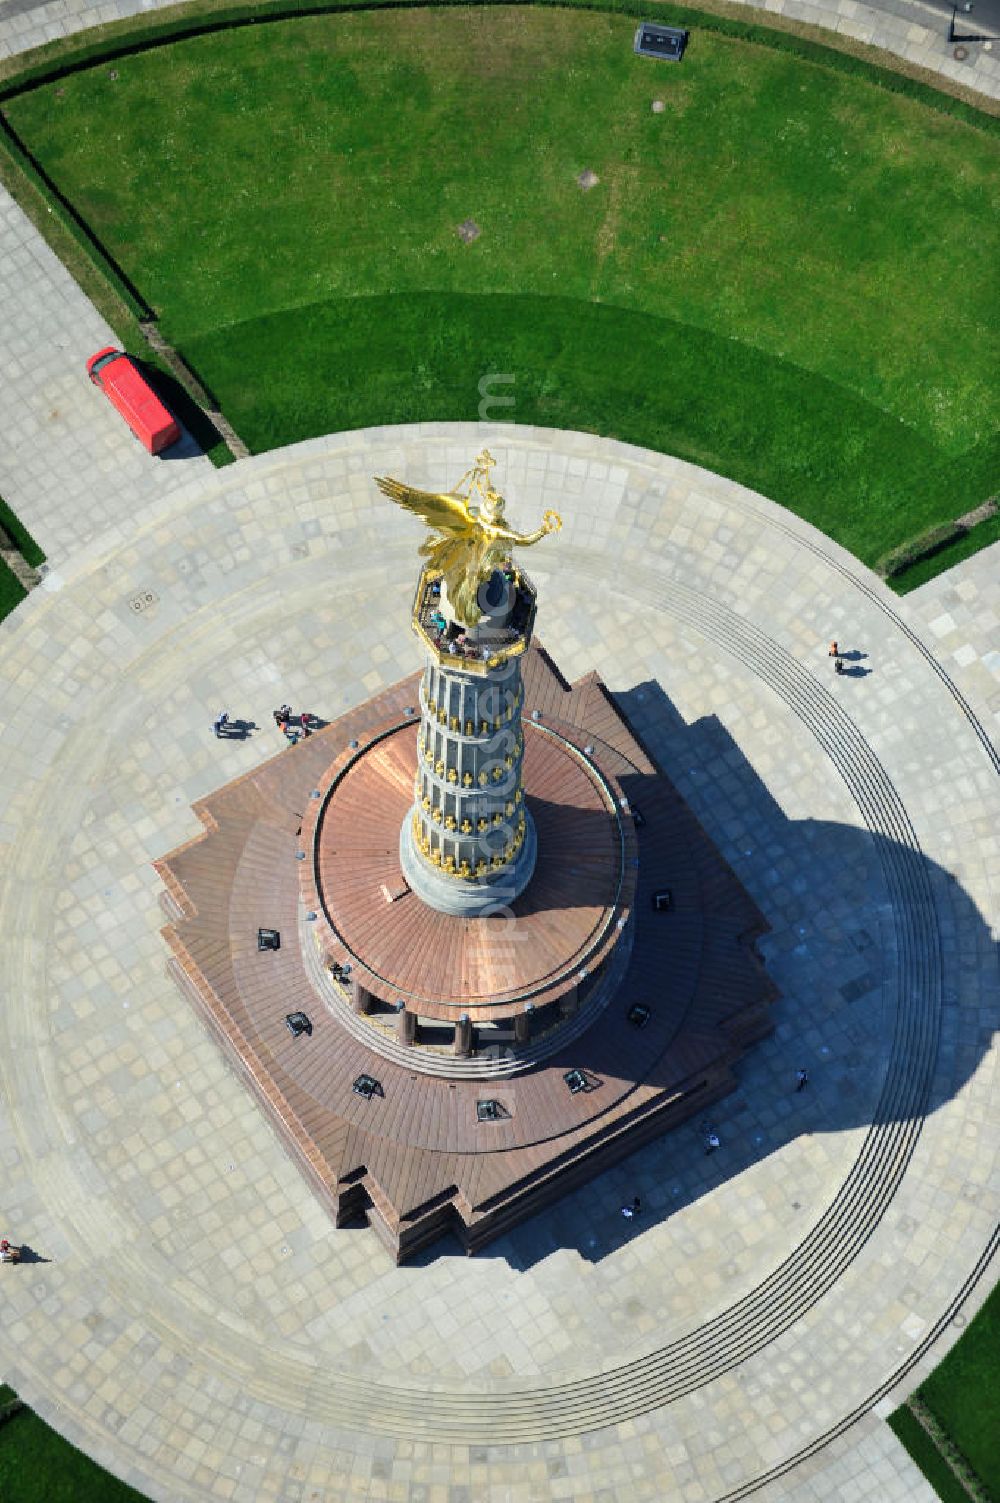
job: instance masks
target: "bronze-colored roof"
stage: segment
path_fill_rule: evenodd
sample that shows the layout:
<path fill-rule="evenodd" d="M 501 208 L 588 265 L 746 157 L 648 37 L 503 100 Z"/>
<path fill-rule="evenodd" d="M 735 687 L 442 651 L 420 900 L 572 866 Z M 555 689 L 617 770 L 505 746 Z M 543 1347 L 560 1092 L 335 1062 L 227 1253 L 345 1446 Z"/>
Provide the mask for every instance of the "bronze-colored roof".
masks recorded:
<path fill-rule="evenodd" d="M 606 953 L 617 936 L 616 919 L 629 911 L 633 884 L 625 862 L 634 842 L 631 817 L 619 810 L 620 792 L 610 778 L 606 784 L 550 727 L 525 726 L 524 787 L 538 836 L 538 857 L 531 884 L 504 915 L 470 919 L 438 913 L 409 891 L 392 902 L 385 897 L 403 886 L 398 854 L 400 829 L 413 800 L 417 727 L 406 722 L 359 750 L 354 760 L 331 773 L 331 788 L 303 830 L 302 843 L 313 864 L 303 874 L 308 902 L 317 902 L 332 955 L 349 958 L 357 977 L 377 996 L 392 1004 L 398 997 L 426 1017 L 454 1018 L 455 1008 L 473 1017 L 512 1013 L 554 999 L 577 985 L 577 972 Z"/>

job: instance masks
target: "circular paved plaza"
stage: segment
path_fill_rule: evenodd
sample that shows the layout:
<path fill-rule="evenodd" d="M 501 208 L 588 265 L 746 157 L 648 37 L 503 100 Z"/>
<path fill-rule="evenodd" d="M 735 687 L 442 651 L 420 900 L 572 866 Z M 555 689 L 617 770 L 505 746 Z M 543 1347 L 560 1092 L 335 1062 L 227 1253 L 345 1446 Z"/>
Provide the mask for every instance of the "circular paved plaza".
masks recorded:
<path fill-rule="evenodd" d="M 210 473 L 204 466 L 149 506 L 126 541 L 111 533 L 62 560 L 4 628 L 0 1068 L 5 1230 L 39 1256 L 2 1279 L 5 1378 L 62 1432 L 155 1500 L 411 1500 L 444 1503 L 652 1500 L 852 1496 L 840 1486 L 797 1493 L 846 1435 L 860 1434 L 939 1358 L 985 1291 L 999 1192 L 995 1097 L 1000 803 L 995 755 L 974 708 L 934 652 L 944 626 L 896 600 L 851 557 L 770 502 L 686 464 L 584 435 L 440 425 L 340 435 Z M 282 700 L 330 719 L 421 665 L 408 622 L 422 529 L 376 493 L 373 473 L 440 488 L 456 480 L 485 440 L 500 459 L 498 480 L 515 524 L 556 506 L 565 531 L 531 561 L 540 599 L 537 633 L 570 678 L 597 669 L 771 923 L 762 948 L 779 989 L 774 1034 L 740 1064 L 738 1090 L 712 1112 L 722 1148 L 707 1157 L 695 1122 L 642 1151 L 470 1260 L 446 1244 L 397 1270 L 365 1229 L 335 1230 L 191 1006 L 168 979 L 154 859 L 199 832 L 190 803 L 281 750 L 270 712 Z M 258 726 L 244 741 L 214 739 L 210 724 L 219 707 Z M 834 637 L 849 669 L 836 678 L 826 653 Z M 644 1210 L 626 1223 L 618 1208 L 636 1194 Z"/>

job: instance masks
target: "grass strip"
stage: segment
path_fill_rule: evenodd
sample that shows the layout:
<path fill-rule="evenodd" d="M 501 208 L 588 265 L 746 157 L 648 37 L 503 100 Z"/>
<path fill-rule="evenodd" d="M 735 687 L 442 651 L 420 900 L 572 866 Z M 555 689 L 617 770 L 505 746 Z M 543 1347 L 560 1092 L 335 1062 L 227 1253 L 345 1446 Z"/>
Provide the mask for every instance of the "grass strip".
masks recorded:
<path fill-rule="evenodd" d="M 891 580 L 891 587 L 901 594 L 906 594 L 984 548 L 1000 540 L 1000 514 L 987 519 L 935 554 L 912 565 Z"/>
<path fill-rule="evenodd" d="M 27 593 L 5 562 L 0 558 L 0 620 L 7 616 L 25 598 Z M 0 1499 L 4 1496 L 0 1491 Z"/>
<path fill-rule="evenodd" d="M 0 526 L 12 540 L 28 564 L 36 568 L 45 561 L 46 555 L 27 529 L 5 501 L 0 496 Z"/>
<path fill-rule="evenodd" d="M 487 414 L 506 421 L 589 431 L 681 457 L 738 481 L 791 508 L 870 564 L 941 514 L 979 500 L 998 456 L 996 443 L 955 462 L 902 423 L 830 381 L 700 329 L 603 304 L 582 304 L 573 299 L 427 294 L 334 300 L 217 330 L 188 342 L 183 354 L 205 379 L 254 453 L 326 432 L 389 423 L 477 419 L 482 374 L 514 374 L 513 385 L 496 385 L 496 394 L 514 396 L 514 406 Z"/>
<path fill-rule="evenodd" d="M 889 1417 L 888 1424 L 924 1476 L 944 1503 L 970 1503 L 969 1495 L 954 1474 L 930 1437 L 904 1404 Z"/>
<path fill-rule="evenodd" d="M 47 212 L 57 217 L 62 230 L 75 241 L 83 255 L 92 261 L 132 316 L 138 319 L 149 315 L 150 310 L 73 205 L 61 194 L 33 156 L 25 147 L 4 116 L 0 113 L 0 145 L 8 160 L 10 177 L 19 176 L 43 198 Z"/>
<path fill-rule="evenodd" d="M 133 355 L 147 350 L 138 328 L 138 319 L 131 306 L 120 298 L 113 278 L 109 277 L 106 260 L 96 253 L 88 237 L 80 233 L 75 223 L 58 210 L 39 174 L 27 172 L 23 154 L 11 151 L 10 139 L 0 115 L 0 182 L 31 222 L 102 316 L 116 331 L 124 347 Z"/>
<path fill-rule="evenodd" d="M 97 1464 L 61 1437 L 28 1408 L 12 1417 L 0 1430 L 0 1496 L 4 1503 L 145 1503 L 142 1495 L 100 1468 Z"/>
<path fill-rule="evenodd" d="M 429 0 L 301 0 L 292 6 L 287 0 L 261 0 L 233 5 L 230 0 L 198 0 L 137 19 L 133 17 L 88 30 L 83 41 L 79 37 L 61 38 L 0 64 L 0 103 L 27 88 L 60 79 L 79 69 L 185 39 L 233 28 L 312 15 L 333 15 L 364 11 L 426 8 Z M 909 97 L 985 129 L 1000 128 L 1000 103 L 867 45 L 774 14 L 765 21 L 747 21 L 741 9 L 724 3 L 695 7 L 657 0 L 654 17 L 663 24 L 710 31 L 815 61 Z M 641 0 L 513 0 L 524 7 L 571 9 L 647 18 L 651 8 Z M 467 8 L 470 0 L 435 0 L 435 7 Z M 511 4 L 512 0 L 476 0 L 477 8 Z"/>
<path fill-rule="evenodd" d="M 998 1283 L 965 1333 L 918 1391 L 920 1398 L 964 1457 L 992 1497 L 1000 1499 L 1000 1287 Z"/>

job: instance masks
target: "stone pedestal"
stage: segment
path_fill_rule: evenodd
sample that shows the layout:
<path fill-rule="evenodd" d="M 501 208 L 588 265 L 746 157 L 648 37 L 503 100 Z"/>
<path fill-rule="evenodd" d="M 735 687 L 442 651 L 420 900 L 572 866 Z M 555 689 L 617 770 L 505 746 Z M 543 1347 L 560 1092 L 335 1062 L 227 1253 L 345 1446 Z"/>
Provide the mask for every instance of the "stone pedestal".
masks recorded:
<path fill-rule="evenodd" d="M 173 951 L 171 973 L 207 1016 L 341 1226 L 364 1214 L 398 1262 L 455 1229 L 470 1252 L 687 1117 L 699 1116 L 735 1083 L 733 1064 L 770 1027 L 767 1004 L 774 992 L 752 946 L 765 921 L 662 772 L 655 767 L 596 675 L 567 687 L 548 658 L 533 649 L 524 661 L 525 719 L 524 795 L 535 817 L 539 846 L 533 879 L 507 916 L 464 918 L 436 911 L 399 880 L 396 850 L 417 752 L 416 675 L 360 707 L 254 773 L 257 798 L 250 832 L 244 777 L 201 802 L 211 821 L 205 834 L 157 864 L 180 911 L 164 933 Z M 247 914 L 268 914 L 291 935 L 300 910 L 317 916 L 298 930 L 301 952 L 249 953 Z M 311 1016 L 314 1034 L 291 1045 L 278 1020 L 296 1009 Z M 250 842 L 272 860 L 231 861 Z M 662 887 L 673 893 L 669 910 L 650 901 Z M 289 830 L 288 810 L 303 810 L 301 828 Z"/>

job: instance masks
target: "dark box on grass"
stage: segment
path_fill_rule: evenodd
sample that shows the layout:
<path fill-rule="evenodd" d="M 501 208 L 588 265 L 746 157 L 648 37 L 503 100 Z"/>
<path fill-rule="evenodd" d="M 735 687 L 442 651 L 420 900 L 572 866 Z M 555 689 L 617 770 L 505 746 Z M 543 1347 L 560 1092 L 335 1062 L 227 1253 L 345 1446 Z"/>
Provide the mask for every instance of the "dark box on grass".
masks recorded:
<path fill-rule="evenodd" d="M 642 22 L 635 32 L 634 49 L 637 54 L 657 58 L 677 61 L 681 60 L 688 41 L 689 33 L 684 29 L 668 27 L 652 22 Z"/>

